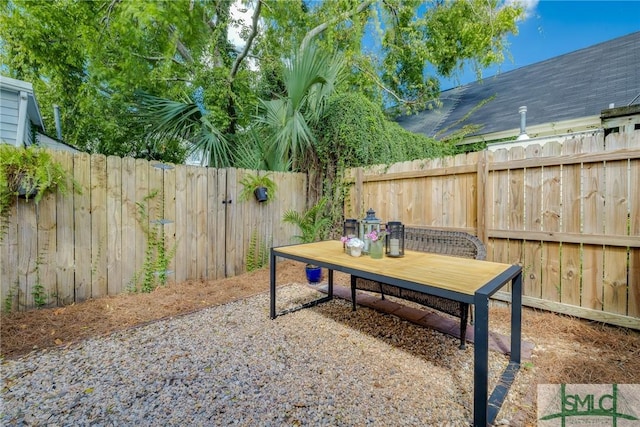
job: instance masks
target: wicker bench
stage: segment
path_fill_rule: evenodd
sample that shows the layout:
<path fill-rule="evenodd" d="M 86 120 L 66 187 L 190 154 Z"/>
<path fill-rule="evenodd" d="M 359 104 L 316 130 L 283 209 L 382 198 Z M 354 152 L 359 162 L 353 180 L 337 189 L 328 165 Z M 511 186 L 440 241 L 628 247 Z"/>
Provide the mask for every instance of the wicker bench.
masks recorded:
<path fill-rule="evenodd" d="M 405 248 L 410 250 L 427 252 L 476 259 L 486 259 L 486 249 L 483 243 L 476 237 L 470 234 L 462 232 L 415 228 L 405 228 Z M 466 333 L 469 311 L 469 304 L 451 300 L 446 298 L 422 293 L 375 281 L 351 275 L 351 286 L 353 310 L 356 311 L 356 302 L 355 295 L 356 289 L 380 293 L 383 300 L 386 294 L 421 304 L 456 317 L 460 318 L 460 348 L 464 350 L 466 341 Z"/>

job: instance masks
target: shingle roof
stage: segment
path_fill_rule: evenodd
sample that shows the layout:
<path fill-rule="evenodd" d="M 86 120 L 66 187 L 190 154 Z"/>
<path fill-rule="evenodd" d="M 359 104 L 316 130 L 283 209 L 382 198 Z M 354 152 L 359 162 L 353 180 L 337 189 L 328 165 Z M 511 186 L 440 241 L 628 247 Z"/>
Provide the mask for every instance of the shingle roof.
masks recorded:
<path fill-rule="evenodd" d="M 527 106 L 527 126 L 549 123 L 596 115 L 613 103 L 616 107 L 628 105 L 640 92 L 640 31 L 628 35 L 465 85 L 441 93 L 442 108 L 399 118 L 398 123 L 407 130 L 432 137 L 446 128 L 445 136 L 467 124 L 483 124 L 482 129 L 470 135 L 479 135 L 519 128 L 518 107 Z M 495 95 L 495 98 L 476 110 L 462 123 L 456 124 L 480 103 Z"/>

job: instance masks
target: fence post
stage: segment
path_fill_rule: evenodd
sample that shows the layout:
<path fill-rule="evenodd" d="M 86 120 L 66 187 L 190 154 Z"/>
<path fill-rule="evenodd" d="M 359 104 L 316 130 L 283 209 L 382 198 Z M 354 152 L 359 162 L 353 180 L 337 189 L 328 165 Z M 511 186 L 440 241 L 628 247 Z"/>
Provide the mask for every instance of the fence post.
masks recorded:
<path fill-rule="evenodd" d="M 477 167 L 477 225 L 476 223 L 477 231 L 477 236 L 483 243 L 487 243 L 486 239 L 487 235 L 486 224 L 486 191 L 485 191 L 487 183 L 488 171 L 487 151 L 485 148 L 478 160 Z"/>
<path fill-rule="evenodd" d="M 354 213 L 357 217 L 364 212 L 363 201 L 363 168 L 360 167 L 356 169 L 355 180 L 355 204 Z"/>

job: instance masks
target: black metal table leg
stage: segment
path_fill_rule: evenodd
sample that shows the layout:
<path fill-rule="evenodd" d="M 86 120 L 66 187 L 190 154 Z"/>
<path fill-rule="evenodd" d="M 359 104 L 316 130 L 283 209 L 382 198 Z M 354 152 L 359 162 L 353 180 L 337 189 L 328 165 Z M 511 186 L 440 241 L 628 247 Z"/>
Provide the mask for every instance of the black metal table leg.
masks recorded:
<path fill-rule="evenodd" d="M 276 314 L 276 258 L 273 251 L 273 247 L 270 250 L 270 318 L 275 320 Z"/>
<path fill-rule="evenodd" d="M 487 426 L 488 404 L 488 302 L 488 296 L 476 293 L 474 300 L 476 317 L 474 327 L 474 427 Z"/>
<path fill-rule="evenodd" d="M 511 352 L 510 359 L 511 361 L 519 364 L 521 360 L 521 332 L 522 310 L 522 273 L 520 272 L 512 281 L 512 292 L 511 323 Z"/>

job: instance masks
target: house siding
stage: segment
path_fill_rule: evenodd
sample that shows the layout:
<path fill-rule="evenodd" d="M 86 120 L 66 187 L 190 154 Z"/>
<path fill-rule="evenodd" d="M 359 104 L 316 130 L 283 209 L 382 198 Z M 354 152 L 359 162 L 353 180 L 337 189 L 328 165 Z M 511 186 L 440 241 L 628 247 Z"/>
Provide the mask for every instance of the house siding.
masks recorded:
<path fill-rule="evenodd" d="M 12 91 L 0 90 L 0 141 L 14 145 L 16 144 L 16 136 L 18 125 L 18 93 Z"/>

